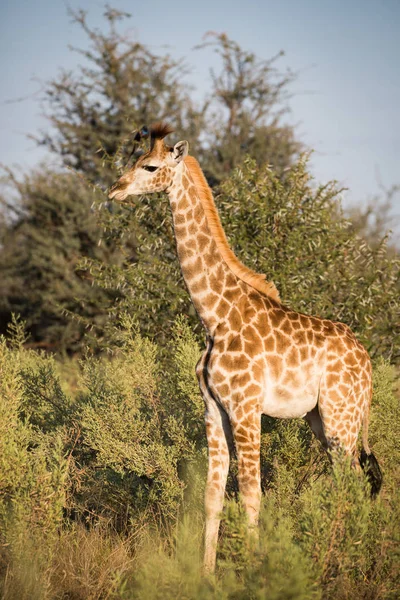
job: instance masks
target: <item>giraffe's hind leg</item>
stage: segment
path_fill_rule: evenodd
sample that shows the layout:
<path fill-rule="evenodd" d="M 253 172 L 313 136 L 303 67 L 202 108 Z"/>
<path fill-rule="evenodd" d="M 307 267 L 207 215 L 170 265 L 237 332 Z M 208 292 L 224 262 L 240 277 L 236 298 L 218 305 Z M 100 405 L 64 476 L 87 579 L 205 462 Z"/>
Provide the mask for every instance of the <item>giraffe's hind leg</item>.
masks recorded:
<path fill-rule="evenodd" d="M 357 455 L 357 442 L 358 436 L 361 426 L 363 402 L 354 391 L 346 394 L 346 396 L 339 394 L 335 389 L 329 393 L 322 391 L 319 403 L 319 412 L 326 441 L 328 450 L 332 458 L 339 451 L 343 452 L 348 456 L 352 456 L 353 466 L 358 467 L 359 463 Z"/>

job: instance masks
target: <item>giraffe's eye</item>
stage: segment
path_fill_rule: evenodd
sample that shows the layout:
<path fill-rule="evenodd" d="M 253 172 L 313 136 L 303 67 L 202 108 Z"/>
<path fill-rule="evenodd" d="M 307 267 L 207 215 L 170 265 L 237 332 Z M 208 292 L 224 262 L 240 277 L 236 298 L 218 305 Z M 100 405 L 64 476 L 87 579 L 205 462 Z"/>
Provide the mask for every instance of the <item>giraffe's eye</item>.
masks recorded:
<path fill-rule="evenodd" d="M 152 172 L 156 171 L 159 168 L 156 166 L 146 165 L 145 164 L 142 168 L 147 171 Z"/>

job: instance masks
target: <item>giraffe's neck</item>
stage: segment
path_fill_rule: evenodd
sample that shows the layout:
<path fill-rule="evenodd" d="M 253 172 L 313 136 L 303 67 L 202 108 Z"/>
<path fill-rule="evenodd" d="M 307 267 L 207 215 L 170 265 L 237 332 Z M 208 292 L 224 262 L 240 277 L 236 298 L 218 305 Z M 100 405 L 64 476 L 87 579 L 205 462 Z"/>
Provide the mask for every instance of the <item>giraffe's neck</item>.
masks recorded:
<path fill-rule="evenodd" d="M 183 276 L 193 303 L 208 333 L 212 335 L 216 325 L 224 319 L 232 303 L 241 293 L 241 284 L 239 279 L 230 269 L 225 262 L 211 233 L 209 225 L 199 191 L 185 165 L 184 164 L 175 177 L 174 183 L 169 190 L 169 198 L 172 211 L 177 250 Z"/>

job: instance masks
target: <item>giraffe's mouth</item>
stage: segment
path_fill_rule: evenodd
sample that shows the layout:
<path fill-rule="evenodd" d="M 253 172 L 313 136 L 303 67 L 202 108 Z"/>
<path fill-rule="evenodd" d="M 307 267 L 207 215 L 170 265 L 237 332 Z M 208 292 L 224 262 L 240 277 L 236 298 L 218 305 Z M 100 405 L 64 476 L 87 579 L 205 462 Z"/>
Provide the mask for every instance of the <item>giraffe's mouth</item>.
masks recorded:
<path fill-rule="evenodd" d="M 127 197 L 128 195 L 126 189 L 127 185 L 123 183 L 121 185 L 121 183 L 117 181 L 116 183 L 112 185 L 109 191 L 108 196 L 109 199 L 113 199 L 117 201 L 124 201 Z"/>

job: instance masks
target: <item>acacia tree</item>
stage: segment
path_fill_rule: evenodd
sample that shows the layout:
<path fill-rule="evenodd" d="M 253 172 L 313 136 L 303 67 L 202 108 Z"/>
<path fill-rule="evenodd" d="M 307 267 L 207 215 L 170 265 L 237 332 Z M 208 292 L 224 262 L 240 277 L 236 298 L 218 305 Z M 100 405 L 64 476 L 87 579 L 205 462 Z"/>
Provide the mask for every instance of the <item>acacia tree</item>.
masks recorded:
<path fill-rule="evenodd" d="M 12 179 L 13 189 L 17 191 L 19 196 L 11 206 L 13 213 L 10 219 L 2 223 L 0 229 L 0 310 L 3 334 L 13 313 L 20 315 L 26 323 L 32 339 L 30 343 L 49 349 L 73 351 L 79 349 L 87 324 L 92 323 L 103 327 L 107 314 L 104 308 L 115 301 L 118 292 L 114 289 L 101 289 L 95 285 L 89 273 L 76 267 L 83 256 L 113 265 L 121 264 L 123 255 L 111 239 L 99 245 L 101 232 L 90 208 L 94 198 L 92 190 L 73 174 L 52 172 L 43 168 L 26 176 L 22 180 Z M 71 319 L 71 315 L 80 316 L 79 320 Z"/>
<path fill-rule="evenodd" d="M 379 246 L 383 238 L 387 236 L 389 251 L 393 254 L 398 254 L 399 234 L 393 236 L 389 239 L 389 232 L 396 229 L 400 223 L 400 216 L 394 214 L 395 199 L 400 193 L 400 185 L 394 185 L 387 189 L 382 187 L 382 194 L 374 196 L 367 204 L 352 206 L 348 211 L 349 218 L 351 221 L 352 227 L 358 234 L 367 239 L 370 245 L 375 248 Z"/>
<path fill-rule="evenodd" d="M 288 109 L 286 104 L 289 94 L 289 87 L 295 76 L 292 72 L 281 73 L 276 65 L 283 52 L 267 60 L 261 60 L 254 53 L 244 50 L 224 33 L 220 34 L 209 32 L 206 37 L 206 41 L 197 48 L 212 47 L 219 57 L 221 66 L 219 72 L 211 68 L 211 95 L 207 110 L 207 127 L 204 146 L 200 150 L 202 165 L 210 182 L 214 183 L 219 182 L 229 176 L 233 168 L 241 163 L 246 155 L 254 158 L 258 164 L 270 163 L 278 174 L 292 164 L 302 147 L 296 138 L 293 127 L 284 123 L 283 118 Z"/>
<path fill-rule="evenodd" d="M 154 335 L 165 335 L 177 313 L 193 311 L 182 286 L 167 203 L 151 197 L 130 212 L 104 205 L 104 191 L 126 165 L 132 148 L 132 132 L 136 127 L 159 120 L 169 120 L 182 138 L 188 139 L 195 154 L 199 156 L 211 180 L 218 183 L 247 152 L 282 167 L 291 163 L 296 145 L 286 143 L 295 136 L 289 128 L 279 125 L 284 90 L 290 79 L 277 76 L 273 61 L 261 62 L 223 35 L 209 39 L 221 57 L 221 71 L 213 74 L 209 96 L 216 97 L 216 104 L 207 98 L 197 107 L 191 100 L 189 87 L 185 81 L 187 65 L 166 55 L 157 56 L 145 45 L 122 34 L 120 26 L 130 15 L 107 7 L 105 14 L 108 30 L 91 29 L 85 11 L 71 12 L 74 23 L 86 33 L 89 44 L 86 50 L 72 48 L 82 56 L 82 63 L 72 72 L 65 71 L 47 84 L 44 102 L 50 128 L 35 139 L 59 159 L 60 164 L 76 172 L 64 178 L 48 171 L 33 173 L 20 182 L 12 175 L 9 180 L 18 210 L 1 230 L 0 274 L 2 279 L 1 311 L 4 330 L 12 312 L 21 313 L 28 321 L 33 340 L 68 348 L 79 347 L 84 326 L 98 325 L 100 335 L 107 316 L 127 306 L 137 318 L 145 331 Z M 84 324 L 67 324 L 66 313 L 84 320 Z M 75 217 L 65 220 L 55 214 L 64 215 L 64 203 Z M 90 232 L 85 243 L 81 243 L 84 227 Z M 63 243 L 61 263 L 59 251 L 61 239 Z M 91 212 L 92 204 L 103 210 Z"/>
<path fill-rule="evenodd" d="M 106 32 L 90 28 L 85 10 L 71 11 L 73 21 L 85 31 L 89 42 L 88 49 L 71 48 L 82 56 L 84 62 L 73 72 L 62 71 L 60 75 L 47 84 L 45 99 L 45 111 L 52 128 L 37 138 L 38 142 L 60 157 L 64 165 L 84 174 L 90 181 L 106 185 L 110 183 L 111 173 L 111 162 L 107 158 L 119 159 L 121 168 L 128 156 L 135 127 L 155 120 L 172 119 L 174 127 L 192 140 L 196 140 L 202 121 L 202 112 L 196 109 L 190 99 L 189 88 L 183 81 L 187 68 L 182 61 L 173 59 L 168 55 L 159 56 L 154 54 L 143 44 L 121 34 L 116 24 L 131 15 L 108 7 L 104 14 L 108 27 Z"/>
<path fill-rule="evenodd" d="M 273 280 L 278 288 L 282 302 L 302 312 L 344 322 L 351 327 L 373 356 L 383 355 L 395 361 L 400 360 L 399 349 L 395 341 L 400 335 L 400 258 L 388 251 L 385 235 L 373 248 L 352 226 L 343 214 L 340 203 L 340 191 L 334 182 L 324 185 L 315 185 L 307 168 L 306 155 L 300 161 L 285 173 L 285 178 L 279 178 L 274 171 L 265 166 L 259 167 L 250 159 L 233 171 L 232 176 L 223 184 L 219 198 L 222 220 L 233 244 L 243 261 Z"/>
<path fill-rule="evenodd" d="M 63 164 L 83 173 L 93 181 L 108 184 L 110 175 L 109 164 L 104 158 L 125 159 L 124 150 L 131 150 L 133 128 L 159 120 L 170 121 L 181 137 L 187 138 L 201 160 L 212 184 L 219 182 L 248 154 L 260 162 L 269 162 L 279 171 L 290 165 L 300 148 L 292 127 L 282 123 L 289 85 L 295 76 L 291 73 L 281 74 L 275 65 L 282 53 L 269 60 L 261 60 L 253 53 L 244 50 L 225 34 L 208 34 L 208 39 L 199 49 L 212 45 L 220 59 L 220 70 L 210 70 L 211 84 L 204 100 L 196 106 L 190 98 L 191 89 L 184 79 L 189 67 L 181 60 L 176 60 L 168 55 L 156 56 L 144 45 L 122 34 L 117 27 L 118 22 L 129 17 L 127 13 L 108 8 L 104 14 L 110 28 L 106 33 L 90 28 L 85 11 L 72 12 L 73 21 L 86 32 L 90 43 L 88 50 L 72 48 L 83 57 L 84 63 L 74 73 L 64 72 L 48 84 L 45 99 L 47 115 L 52 128 L 37 140 L 62 158 Z"/>

